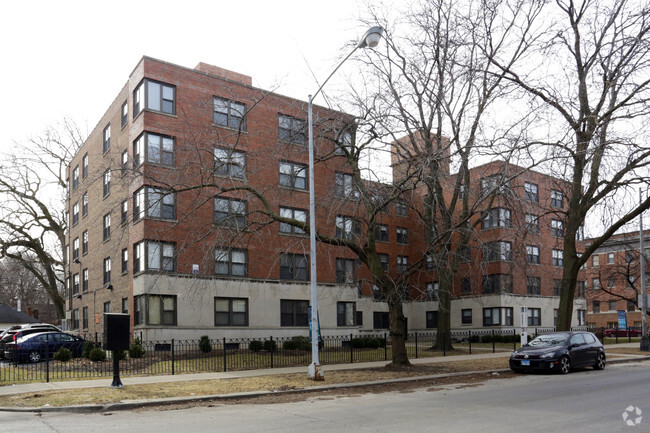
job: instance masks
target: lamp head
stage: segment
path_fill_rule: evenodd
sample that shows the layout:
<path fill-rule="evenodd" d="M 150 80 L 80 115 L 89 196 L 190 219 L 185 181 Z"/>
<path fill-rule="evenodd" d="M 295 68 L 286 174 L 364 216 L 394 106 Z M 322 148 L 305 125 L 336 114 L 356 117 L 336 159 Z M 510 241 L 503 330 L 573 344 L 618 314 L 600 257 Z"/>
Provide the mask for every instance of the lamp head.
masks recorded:
<path fill-rule="evenodd" d="M 380 26 L 375 26 L 366 31 L 366 32 L 358 43 L 357 48 L 364 48 L 368 47 L 372 48 L 376 47 L 379 43 L 381 39 L 384 29 Z"/>

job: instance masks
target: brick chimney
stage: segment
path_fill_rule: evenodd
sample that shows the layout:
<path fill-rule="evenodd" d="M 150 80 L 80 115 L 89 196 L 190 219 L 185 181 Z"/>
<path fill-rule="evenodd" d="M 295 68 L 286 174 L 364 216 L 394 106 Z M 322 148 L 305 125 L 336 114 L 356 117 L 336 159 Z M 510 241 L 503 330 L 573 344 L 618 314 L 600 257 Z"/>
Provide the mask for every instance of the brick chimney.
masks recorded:
<path fill-rule="evenodd" d="M 252 77 L 246 75 L 231 71 L 212 65 L 200 62 L 194 69 L 208 74 L 226 79 L 244 84 L 252 87 Z"/>

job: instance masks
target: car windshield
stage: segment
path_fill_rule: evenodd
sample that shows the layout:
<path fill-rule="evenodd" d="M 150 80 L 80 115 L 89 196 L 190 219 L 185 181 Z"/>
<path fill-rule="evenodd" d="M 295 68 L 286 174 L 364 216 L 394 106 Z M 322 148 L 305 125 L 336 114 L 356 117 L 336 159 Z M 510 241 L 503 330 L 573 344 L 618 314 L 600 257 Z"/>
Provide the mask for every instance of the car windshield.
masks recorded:
<path fill-rule="evenodd" d="M 568 335 L 564 334 L 550 334 L 546 335 L 542 335 L 532 340 L 529 344 L 529 346 L 536 347 L 546 347 L 560 345 L 564 344 L 568 340 Z"/>

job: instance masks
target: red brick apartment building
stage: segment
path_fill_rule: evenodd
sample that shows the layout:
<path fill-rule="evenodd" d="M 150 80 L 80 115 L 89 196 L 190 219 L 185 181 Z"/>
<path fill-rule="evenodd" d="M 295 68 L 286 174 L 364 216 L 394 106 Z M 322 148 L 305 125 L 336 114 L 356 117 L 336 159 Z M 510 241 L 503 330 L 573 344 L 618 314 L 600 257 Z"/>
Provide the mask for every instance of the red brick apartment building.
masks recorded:
<path fill-rule="evenodd" d="M 627 327 L 641 328 L 642 318 L 641 306 L 638 300 L 641 292 L 640 271 L 640 252 L 639 231 L 614 235 L 598 249 L 591 257 L 588 263 L 588 288 L 586 295 L 588 308 L 587 319 L 589 324 L 598 327 L 616 328 L 618 324 L 618 311 L 625 311 Z M 650 231 L 644 231 L 646 284 L 647 288 L 650 275 L 648 271 L 648 259 L 650 255 Z"/>
<path fill-rule="evenodd" d="M 127 82 L 69 165 L 69 191 L 68 300 L 66 318 L 68 329 L 83 333 L 103 332 L 103 312 L 129 312 L 134 332 L 148 339 L 215 337 L 254 337 L 304 335 L 307 331 L 307 308 L 309 304 L 309 239 L 299 227 L 269 220 L 269 212 L 307 223 L 309 203 L 306 134 L 306 103 L 252 87 L 252 78 L 203 63 L 191 69 L 143 56 Z M 518 307 L 527 306 L 531 312 L 528 322 L 536 326 L 553 326 L 553 313 L 559 302 L 555 282 L 561 275 L 561 222 L 558 227 L 554 215 L 565 205 L 564 190 L 556 179 L 528 171 L 511 181 L 510 189 L 484 217 L 474 241 L 470 260 L 460 271 L 452 311 L 452 327 L 520 326 Z M 387 305 L 377 297 L 368 273 L 347 248 L 319 244 L 317 255 L 320 321 L 323 335 L 340 335 L 387 328 Z M 378 215 L 377 247 L 385 267 L 393 274 L 411 263 L 423 262 L 422 270 L 413 274 L 405 310 L 411 331 L 436 327 L 435 271 L 424 266 L 423 230 L 416 216 L 421 205 L 421 195 L 414 193 L 391 205 Z M 352 171 L 337 149 L 350 116 L 315 106 L 316 144 L 315 189 L 318 231 L 336 238 L 364 230 L 357 220 L 362 211 L 351 187 Z M 479 185 L 508 166 L 501 161 L 474 168 L 472 174 Z M 489 261 L 481 255 L 487 245 L 492 252 Z M 584 312 L 584 302 L 575 308 Z"/>

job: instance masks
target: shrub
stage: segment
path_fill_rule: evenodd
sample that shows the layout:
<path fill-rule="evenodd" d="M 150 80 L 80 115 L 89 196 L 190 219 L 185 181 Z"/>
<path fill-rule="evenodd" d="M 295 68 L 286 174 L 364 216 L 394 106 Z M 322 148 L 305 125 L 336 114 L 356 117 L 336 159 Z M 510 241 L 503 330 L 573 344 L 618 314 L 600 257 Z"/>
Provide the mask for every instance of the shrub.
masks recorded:
<path fill-rule="evenodd" d="M 277 350 L 277 344 L 275 340 L 265 340 L 263 343 L 263 349 L 270 352 L 273 352 Z"/>
<path fill-rule="evenodd" d="M 89 340 L 87 340 L 83 343 L 82 350 L 82 357 L 87 358 L 89 358 L 89 355 L 91 351 L 95 346 L 94 342 Z"/>
<path fill-rule="evenodd" d="M 113 351 L 113 356 L 115 356 L 118 360 L 122 360 L 126 359 L 126 351 L 122 350 L 118 350 L 120 351 Z"/>
<path fill-rule="evenodd" d="M 54 355 L 54 360 L 59 360 L 57 361 L 65 362 L 69 361 L 72 357 L 72 352 L 68 349 L 64 347 L 61 347 Z"/>
<path fill-rule="evenodd" d="M 89 359 L 94 362 L 103 361 L 107 360 L 106 359 L 106 352 L 102 349 L 99 347 L 95 347 L 90 351 L 89 355 Z"/>
<path fill-rule="evenodd" d="M 594 332 L 595 335 L 602 344 L 604 341 L 605 336 L 604 332 L 604 328 L 600 328 Z"/>
<path fill-rule="evenodd" d="M 264 344 L 262 341 L 258 340 L 253 340 L 249 343 L 248 348 L 249 350 L 254 352 L 258 352 L 264 349 Z"/>
<path fill-rule="evenodd" d="M 200 337 L 199 346 L 200 350 L 204 353 L 208 353 L 212 351 L 212 346 L 208 336 L 204 336 L 206 335 Z"/>
<path fill-rule="evenodd" d="M 290 340 L 283 342 L 283 349 L 288 350 L 300 350 L 307 351 L 311 350 L 311 343 L 308 337 L 300 336 L 293 336 Z"/>
<path fill-rule="evenodd" d="M 480 336 L 476 335 L 472 335 L 469 340 L 472 343 L 479 343 L 480 341 Z"/>
<path fill-rule="evenodd" d="M 144 348 L 142 346 L 140 339 L 136 337 L 131 344 L 129 350 L 129 357 L 133 359 L 140 358 L 144 356 L 145 352 Z"/>
<path fill-rule="evenodd" d="M 385 346 L 385 342 L 384 338 L 378 337 L 369 337 L 357 337 L 352 339 L 351 344 L 353 348 L 380 348 Z"/>

